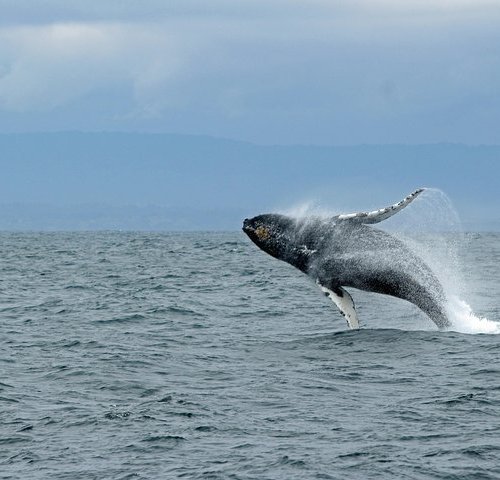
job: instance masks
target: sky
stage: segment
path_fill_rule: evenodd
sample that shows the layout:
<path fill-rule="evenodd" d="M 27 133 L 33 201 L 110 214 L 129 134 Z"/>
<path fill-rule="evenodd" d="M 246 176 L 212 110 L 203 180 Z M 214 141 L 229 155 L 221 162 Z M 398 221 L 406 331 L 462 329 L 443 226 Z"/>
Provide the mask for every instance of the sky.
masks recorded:
<path fill-rule="evenodd" d="M 56 0 L 0 0 L 0 133 L 67 130 L 88 131 L 162 132 L 203 135 L 249 141 L 259 144 L 313 144 L 320 145 L 461 143 L 471 145 L 500 143 L 500 1 L 496 0 L 240 0 L 124 0 L 120 1 Z"/>

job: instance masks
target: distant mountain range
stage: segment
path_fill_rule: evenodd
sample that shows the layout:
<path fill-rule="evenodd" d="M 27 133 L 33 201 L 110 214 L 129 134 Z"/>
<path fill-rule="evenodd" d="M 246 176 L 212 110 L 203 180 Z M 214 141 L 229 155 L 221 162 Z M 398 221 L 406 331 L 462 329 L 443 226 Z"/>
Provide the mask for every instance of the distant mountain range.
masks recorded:
<path fill-rule="evenodd" d="M 89 204 L 63 206 L 28 204 L 0 204 L 0 230 L 15 231 L 85 231 L 108 230 L 133 231 L 193 231 L 232 230 L 237 229 L 245 215 L 242 210 L 228 208 L 224 209 L 182 208 L 154 206 L 136 206 L 132 205 L 116 206 Z"/>
<path fill-rule="evenodd" d="M 243 217 L 261 212 L 288 208 L 312 201 L 328 209 L 346 211 L 380 207 L 398 200 L 416 187 L 429 186 L 440 188 L 449 195 L 469 230 L 500 230 L 498 183 L 500 176 L 500 146 L 471 146 L 444 144 L 426 145 L 296 146 L 265 146 L 236 141 L 197 136 L 157 134 L 101 133 L 62 132 L 0 135 L 0 230 L 238 230 Z"/>

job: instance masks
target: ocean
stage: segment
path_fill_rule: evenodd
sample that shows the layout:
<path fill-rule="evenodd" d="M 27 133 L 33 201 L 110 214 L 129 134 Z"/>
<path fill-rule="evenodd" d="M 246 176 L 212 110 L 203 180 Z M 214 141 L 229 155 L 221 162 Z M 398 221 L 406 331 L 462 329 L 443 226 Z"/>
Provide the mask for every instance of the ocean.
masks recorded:
<path fill-rule="evenodd" d="M 398 299 L 352 290 L 362 327 L 360 331 L 348 331 L 344 319 L 310 279 L 288 265 L 263 254 L 240 232 L 216 233 L 1 233 L 0 238 L 0 479 L 8 479 L 300 479 L 500 479 L 500 313 L 500 234 L 466 234 L 458 253 L 460 268 L 440 269 L 457 288 L 457 319 L 452 331 L 440 331 L 416 307 Z"/>

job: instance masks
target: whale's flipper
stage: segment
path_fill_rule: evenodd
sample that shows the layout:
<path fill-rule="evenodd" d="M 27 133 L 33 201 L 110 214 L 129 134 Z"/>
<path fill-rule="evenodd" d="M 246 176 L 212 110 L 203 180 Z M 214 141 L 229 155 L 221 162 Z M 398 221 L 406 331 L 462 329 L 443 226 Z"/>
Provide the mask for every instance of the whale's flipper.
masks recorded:
<path fill-rule="evenodd" d="M 350 329 L 359 329 L 359 323 L 355 309 L 354 303 L 352 297 L 346 290 L 341 287 L 336 287 L 335 291 L 328 288 L 322 285 L 317 281 L 318 285 L 325 294 L 327 296 L 334 302 L 339 309 L 341 313 L 345 318 L 347 322 Z"/>
<path fill-rule="evenodd" d="M 333 220 L 337 223 L 346 222 L 353 223 L 372 224 L 380 222 L 392 216 L 410 204 L 418 195 L 425 190 L 421 188 L 415 191 L 396 204 L 378 210 L 367 212 L 361 212 L 349 214 L 343 214 L 333 217 Z"/>

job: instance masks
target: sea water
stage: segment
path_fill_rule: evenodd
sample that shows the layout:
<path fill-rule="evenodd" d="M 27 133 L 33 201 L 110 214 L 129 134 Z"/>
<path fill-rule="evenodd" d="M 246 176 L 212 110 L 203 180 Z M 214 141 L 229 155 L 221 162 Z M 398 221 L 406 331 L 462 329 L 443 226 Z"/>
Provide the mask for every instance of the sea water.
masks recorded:
<path fill-rule="evenodd" d="M 107 233 L 0 233 L 0 479 L 167 479 L 172 478 L 249 479 L 500 478 L 500 338 L 498 334 L 500 279 L 500 234 L 466 234 L 457 254 L 461 263 L 459 288 L 452 288 L 454 324 L 450 331 L 438 331 L 432 322 L 412 304 L 391 297 L 351 290 L 363 328 L 349 332 L 341 315 L 311 280 L 290 266 L 263 254 L 241 233 Z"/>

